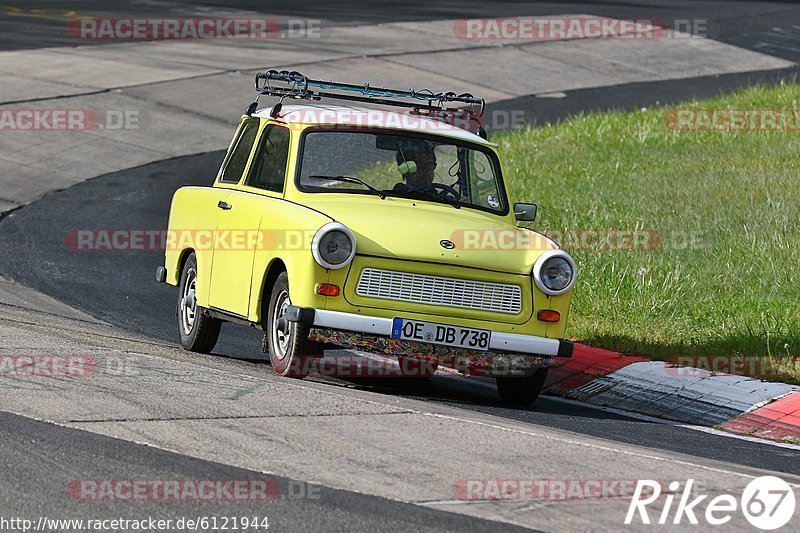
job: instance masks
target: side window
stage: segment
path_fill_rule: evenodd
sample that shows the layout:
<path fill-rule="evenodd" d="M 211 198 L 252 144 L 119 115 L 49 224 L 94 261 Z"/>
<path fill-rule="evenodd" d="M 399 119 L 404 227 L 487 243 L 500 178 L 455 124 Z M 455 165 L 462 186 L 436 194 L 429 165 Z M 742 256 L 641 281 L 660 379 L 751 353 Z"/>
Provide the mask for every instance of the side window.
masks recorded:
<path fill-rule="evenodd" d="M 270 124 L 265 130 L 259 143 L 256 154 L 245 184 L 254 187 L 279 193 L 283 192 L 289 149 L 289 142 L 290 134 L 287 128 Z"/>
<path fill-rule="evenodd" d="M 471 151 L 471 158 L 469 164 L 469 171 L 472 193 L 472 200 L 475 205 L 495 210 L 501 210 L 505 208 L 503 198 L 498 188 L 498 183 L 490 160 L 484 153 L 476 151 Z"/>
<path fill-rule="evenodd" d="M 224 166 L 222 173 L 219 180 L 226 183 L 238 183 L 241 178 L 245 168 L 257 134 L 259 124 L 258 120 L 252 120 L 245 123 L 241 128 L 240 133 L 233 146 L 230 154 Z"/>

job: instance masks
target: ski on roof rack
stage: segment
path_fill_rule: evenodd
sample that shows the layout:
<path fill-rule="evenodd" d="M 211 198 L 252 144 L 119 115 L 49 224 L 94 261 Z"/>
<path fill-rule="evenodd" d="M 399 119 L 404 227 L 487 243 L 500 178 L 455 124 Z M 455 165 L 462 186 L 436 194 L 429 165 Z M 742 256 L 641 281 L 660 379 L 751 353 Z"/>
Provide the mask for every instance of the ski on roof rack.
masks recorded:
<path fill-rule="evenodd" d="M 281 110 L 283 100 L 287 98 L 311 100 L 334 99 L 410 108 L 413 113 L 444 120 L 457 119 L 473 121 L 480 127 L 480 118 L 484 113 L 485 101 L 468 93 L 441 92 L 435 93 L 427 89 L 415 90 L 416 89 L 402 90 L 372 87 L 367 83 L 359 85 L 312 79 L 296 71 L 266 70 L 255 75 L 255 87 L 258 94 L 255 100 L 248 109 L 246 114 L 251 115 L 257 110 L 259 96 L 263 95 L 279 97 L 281 101 L 272 108 L 273 119 Z M 450 103 L 464 104 L 468 107 L 447 107 Z"/>

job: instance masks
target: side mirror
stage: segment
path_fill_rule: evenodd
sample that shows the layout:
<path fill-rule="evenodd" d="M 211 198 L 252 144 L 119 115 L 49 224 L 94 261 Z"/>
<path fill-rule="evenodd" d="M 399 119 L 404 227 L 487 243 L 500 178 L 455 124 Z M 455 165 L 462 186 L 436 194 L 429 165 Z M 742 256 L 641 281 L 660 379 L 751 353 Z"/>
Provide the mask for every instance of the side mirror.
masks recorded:
<path fill-rule="evenodd" d="M 530 203 L 514 203 L 514 213 L 516 220 L 521 221 L 526 221 L 530 222 L 535 220 L 537 212 L 537 205 Z"/>

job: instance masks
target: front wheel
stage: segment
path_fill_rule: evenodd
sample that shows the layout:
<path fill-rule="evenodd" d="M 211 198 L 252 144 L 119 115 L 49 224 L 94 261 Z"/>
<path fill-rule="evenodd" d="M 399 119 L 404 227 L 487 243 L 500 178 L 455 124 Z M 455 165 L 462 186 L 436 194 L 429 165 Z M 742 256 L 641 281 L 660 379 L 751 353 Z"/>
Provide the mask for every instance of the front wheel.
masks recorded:
<path fill-rule="evenodd" d="M 544 387 L 548 372 L 548 368 L 540 368 L 534 374 L 523 377 L 497 377 L 496 381 L 499 395 L 504 402 L 522 407 L 526 407 L 535 402 Z"/>
<path fill-rule="evenodd" d="M 321 353 L 320 345 L 308 339 L 310 327 L 296 322 L 289 322 L 284 315 L 291 304 L 289 294 L 288 275 L 284 272 L 278 276 L 271 293 L 266 322 L 264 329 L 266 333 L 267 347 L 273 371 L 280 376 L 298 378 L 302 379 L 309 374 L 315 356 Z"/>
<path fill-rule="evenodd" d="M 177 314 L 177 318 L 181 343 L 186 350 L 202 353 L 210 353 L 216 344 L 220 333 L 221 321 L 205 315 L 203 308 L 197 305 L 196 296 L 197 274 L 198 273 L 196 255 L 192 253 L 185 262 L 180 281 Z"/>

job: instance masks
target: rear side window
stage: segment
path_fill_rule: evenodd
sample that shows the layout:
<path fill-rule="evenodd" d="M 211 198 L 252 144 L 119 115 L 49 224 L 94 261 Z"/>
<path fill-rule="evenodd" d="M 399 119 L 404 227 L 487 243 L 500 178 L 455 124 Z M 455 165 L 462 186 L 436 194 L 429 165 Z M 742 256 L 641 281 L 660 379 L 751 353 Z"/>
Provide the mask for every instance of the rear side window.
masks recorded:
<path fill-rule="evenodd" d="M 258 120 L 247 121 L 241 128 L 239 135 L 235 141 L 220 177 L 220 181 L 227 183 L 238 183 L 241 178 L 248 161 L 258 130 Z"/>
<path fill-rule="evenodd" d="M 278 193 L 283 192 L 289 149 L 290 134 L 287 128 L 270 124 L 265 130 L 261 137 L 252 165 L 245 184 L 254 187 Z"/>

